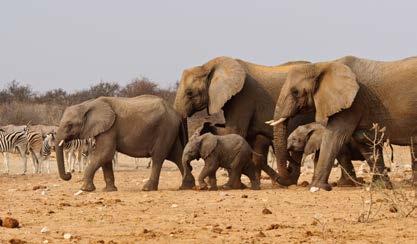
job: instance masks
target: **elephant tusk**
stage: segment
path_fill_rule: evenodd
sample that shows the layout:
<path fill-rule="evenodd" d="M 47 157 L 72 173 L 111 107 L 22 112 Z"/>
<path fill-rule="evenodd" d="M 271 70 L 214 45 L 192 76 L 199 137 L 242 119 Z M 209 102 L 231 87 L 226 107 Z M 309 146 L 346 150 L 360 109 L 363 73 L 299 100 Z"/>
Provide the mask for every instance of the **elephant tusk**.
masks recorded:
<path fill-rule="evenodd" d="M 64 140 L 61 140 L 59 144 L 60 148 L 64 143 Z"/>
<path fill-rule="evenodd" d="M 319 188 L 314 186 L 310 188 L 310 192 L 314 192 L 312 193 L 317 192 L 321 189 Z"/>
<path fill-rule="evenodd" d="M 266 121 L 265 124 L 270 124 L 275 121 L 273 120 L 268 120 L 270 121 Z"/>
<path fill-rule="evenodd" d="M 285 121 L 287 118 L 283 117 L 285 118 L 280 118 L 280 119 L 269 124 L 272 126 L 278 125 L 279 124 Z"/>

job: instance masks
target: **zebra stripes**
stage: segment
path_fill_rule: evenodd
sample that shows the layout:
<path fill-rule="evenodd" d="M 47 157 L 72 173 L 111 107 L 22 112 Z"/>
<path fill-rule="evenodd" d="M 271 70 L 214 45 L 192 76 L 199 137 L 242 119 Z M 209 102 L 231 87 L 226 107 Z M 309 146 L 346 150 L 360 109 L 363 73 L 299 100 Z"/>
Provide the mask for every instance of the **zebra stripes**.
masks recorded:
<path fill-rule="evenodd" d="M 15 151 L 19 145 L 23 145 L 27 143 L 28 138 L 26 129 L 22 131 L 20 131 L 9 133 L 5 133 L 4 131 L 0 131 L 0 151 L 3 152 L 11 152 L 11 153 L 15 152 Z"/>
<path fill-rule="evenodd" d="M 4 158 L 5 172 L 9 174 L 9 160 L 8 153 L 14 153 L 17 151 L 20 155 L 21 156 L 24 167 L 23 173 L 26 173 L 27 167 L 27 161 L 26 157 L 27 147 L 27 141 L 28 139 L 26 126 L 25 129 L 21 131 L 17 131 L 10 133 L 5 133 L 4 131 L 0 130 L 0 150 L 3 154 Z"/>
<path fill-rule="evenodd" d="M 80 171 L 84 168 L 89 151 L 88 146 L 88 140 L 84 139 L 75 139 L 70 141 L 63 144 L 64 155 L 66 159 L 67 165 L 67 169 L 73 172 L 75 163 L 78 163 L 78 170 Z M 55 146 L 55 136 L 52 132 L 45 137 L 43 142 L 42 149 L 42 155 L 45 159 L 50 155 L 52 150 Z"/>

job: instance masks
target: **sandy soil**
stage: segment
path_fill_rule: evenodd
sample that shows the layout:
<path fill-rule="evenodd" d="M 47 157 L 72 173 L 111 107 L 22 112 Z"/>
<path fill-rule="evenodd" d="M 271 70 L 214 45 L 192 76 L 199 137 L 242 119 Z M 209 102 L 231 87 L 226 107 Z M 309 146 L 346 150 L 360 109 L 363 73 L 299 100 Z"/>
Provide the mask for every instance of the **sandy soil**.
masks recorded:
<path fill-rule="evenodd" d="M 16 229 L 0 228 L 0 240 L 7 244 L 11 239 L 22 240 L 31 243 L 160 243 L 337 243 L 417 243 L 417 210 L 407 217 L 401 216 L 412 206 L 409 201 L 414 193 L 409 183 L 403 179 L 410 179 L 411 171 L 405 166 L 391 173 L 391 178 L 396 187 L 397 197 L 393 197 L 391 192 L 384 190 L 372 190 L 368 192 L 362 187 L 352 188 L 335 187 L 332 192 L 309 193 L 306 187 L 292 186 L 287 189 L 274 186 L 266 179 L 262 181 L 262 191 L 238 190 L 207 192 L 177 190 L 181 180 L 180 174 L 175 165 L 168 162 L 164 164 L 158 192 L 144 192 L 140 190 L 150 173 L 146 166 L 146 159 L 141 162 L 139 169 L 134 169 L 133 159 L 126 157 L 119 157 L 122 161 L 116 175 L 117 192 L 107 193 L 100 191 L 73 196 L 81 185 L 82 174 L 76 172 L 70 182 L 61 181 L 56 173 L 40 175 L 18 175 L 22 167 L 15 158 L 11 175 L 0 175 L 0 218 L 10 216 L 19 220 L 21 227 Z M 369 202 L 370 192 L 372 193 L 372 214 L 369 222 L 357 222 Z M 98 171 L 95 181 L 98 190 L 103 188 L 102 172 Z M 304 171 L 299 182 L 311 180 L 312 171 Z M 401 152 L 397 160 L 409 162 L 408 151 Z M 226 180 L 225 171 L 218 171 L 219 185 Z M 339 175 L 341 170 L 334 168 L 331 179 L 335 181 Z M 398 207 L 393 209 L 390 202 L 394 199 L 398 202 Z M 201 170 L 201 163 L 197 165 L 194 176 Z M 64 239 L 64 233 L 70 233 L 71 239 Z M 47 229 L 46 233 L 41 233 L 42 228 Z M 47 188 L 33 190 L 39 186 Z"/>

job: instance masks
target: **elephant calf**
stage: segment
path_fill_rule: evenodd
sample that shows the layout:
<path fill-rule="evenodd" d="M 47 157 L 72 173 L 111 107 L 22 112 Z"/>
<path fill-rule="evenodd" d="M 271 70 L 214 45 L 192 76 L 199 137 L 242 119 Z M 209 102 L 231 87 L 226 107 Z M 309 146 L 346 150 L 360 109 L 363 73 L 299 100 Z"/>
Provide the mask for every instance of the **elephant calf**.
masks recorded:
<path fill-rule="evenodd" d="M 295 151 L 304 152 L 303 159 L 307 156 L 311 154 L 315 153 L 314 159 L 314 164 L 315 168 L 318 159 L 320 148 L 322 141 L 323 135 L 325 128 L 321 123 L 314 122 L 301 126 L 300 126 L 291 133 L 287 140 L 287 149 L 290 151 Z M 351 141 L 351 142 L 344 146 L 342 148 L 337 158 L 338 161 L 342 168 L 342 173 L 340 178 L 337 183 L 338 186 L 356 186 L 357 179 L 353 165 L 351 160 L 366 160 L 354 145 L 355 142 Z M 358 132 L 354 134 L 360 134 Z"/>
<path fill-rule="evenodd" d="M 191 137 L 189 142 L 185 146 L 183 154 L 182 161 L 185 172 L 189 171 L 189 165 L 192 160 L 201 158 L 205 160 L 205 165 L 198 178 L 199 184 L 199 189 L 204 190 L 208 189 L 208 188 L 204 178 L 209 177 L 210 190 L 217 190 L 216 172 L 219 167 L 223 167 L 229 171 L 229 180 L 223 187 L 226 189 L 241 189 L 246 187 L 241 181 L 241 175 L 242 173 L 249 177 L 252 189 L 260 189 L 260 179 L 255 166 L 252 160 L 252 150 L 251 148 L 244 138 L 236 134 L 232 134 L 219 136 L 211 133 L 206 133 L 202 135 L 195 134 Z"/>

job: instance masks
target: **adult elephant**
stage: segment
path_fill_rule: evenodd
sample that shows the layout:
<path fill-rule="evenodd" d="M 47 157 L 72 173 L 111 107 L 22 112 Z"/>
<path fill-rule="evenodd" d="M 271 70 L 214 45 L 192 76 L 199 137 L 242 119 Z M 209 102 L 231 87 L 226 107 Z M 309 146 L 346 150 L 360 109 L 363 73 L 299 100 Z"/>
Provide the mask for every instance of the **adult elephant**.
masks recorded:
<path fill-rule="evenodd" d="M 190 68 L 183 71 L 176 97 L 174 107 L 185 119 L 198 111 L 207 109 L 208 114 L 213 114 L 223 110 L 225 119 L 224 128 L 218 128 L 216 134 L 223 134 L 235 133 L 240 135 L 247 140 L 255 152 L 265 157 L 252 157 L 256 164 L 270 176 L 272 180 L 276 180 L 280 185 L 289 185 L 294 184 L 298 181 L 301 155 L 294 155 L 295 160 L 289 157 L 286 146 L 287 134 L 277 133 L 273 136 L 273 130 L 265 122 L 273 117 L 276 100 L 285 80 L 289 68 L 306 62 L 301 61 L 288 63 L 277 66 L 263 66 L 228 57 L 217 57 L 202 65 Z M 278 174 L 268 166 L 266 161 L 269 147 L 274 136 L 274 143 L 278 169 Z M 315 116 L 307 116 L 303 115 L 289 123 L 295 129 L 297 125 L 312 122 Z M 287 169 L 287 159 L 290 163 L 291 168 Z"/>
<path fill-rule="evenodd" d="M 334 61 L 300 65 L 291 69 L 277 102 L 275 118 L 277 124 L 301 113 L 308 111 L 315 110 L 316 122 L 328 121 L 321 145 L 321 151 L 310 189 L 312 192 L 320 189 L 331 190 L 328 180 L 332 165 L 342 146 L 348 141 L 355 130 L 369 130 L 377 122 L 381 128 L 386 127 L 385 138 L 389 138 L 390 142 L 397 145 L 413 145 L 416 152 L 417 130 L 417 57 L 389 62 L 375 61 L 348 56 Z M 414 182 L 417 178 L 417 162 L 416 157 L 412 156 L 412 165 Z M 372 154 L 369 147 L 363 146 L 360 152 L 368 157 Z M 277 125 L 274 129 L 280 129 L 286 125 Z M 377 170 L 382 173 L 384 167 L 380 166 Z"/>
<path fill-rule="evenodd" d="M 120 152 L 133 157 L 152 157 L 152 168 L 151 175 L 147 183 L 143 186 L 143 190 L 157 190 L 162 163 L 167 159 L 177 164 L 183 177 L 183 188 L 189 188 L 195 186 L 195 181 L 192 175 L 184 175 L 181 158 L 187 138 L 181 118 L 175 110 L 161 98 L 149 94 L 131 98 L 109 97 L 101 97 L 68 107 L 64 112 L 56 135 L 56 150 L 59 175 L 64 180 L 71 180 L 71 174 L 65 171 L 63 152 L 63 143 L 75 139 L 95 138 L 94 150 L 90 152 L 90 162 L 84 173 L 84 182 L 81 190 L 88 191 L 94 191 L 93 177 L 98 168 L 102 168 L 106 185 L 104 191 L 116 191 L 112 162 L 115 152 Z"/>

